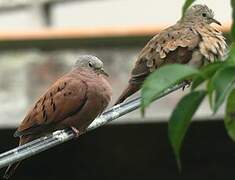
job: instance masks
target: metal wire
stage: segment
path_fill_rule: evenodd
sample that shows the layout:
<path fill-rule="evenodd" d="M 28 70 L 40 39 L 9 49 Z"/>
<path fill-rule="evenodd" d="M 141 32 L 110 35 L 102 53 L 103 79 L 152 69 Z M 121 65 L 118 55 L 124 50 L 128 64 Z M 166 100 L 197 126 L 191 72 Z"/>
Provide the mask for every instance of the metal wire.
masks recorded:
<path fill-rule="evenodd" d="M 75 138 L 75 135 L 71 129 L 63 129 L 65 130 L 61 130 L 53 132 L 53 133 L 30 142 L 18 147 L 1 154 L 0 155 L 0 168 L 2 168 L 9 165 L 21 160 L 25 159 L 41 152 L 49 149 L 57 145 L 61 144 L 74 138 Z M 94 129 L 114 120 L 126 114 L 135 110 L 140 107 L 141 103 L 141 98 L 139 97 L 134 99 L 133 99 L 123 103 L 117 105 L 104 112 L 103 114 L 94 120 L 92 124 L 88 127 L 87 131 L 93 130 Z M 177 85 L 167 90 L 156 98 L 156 100 L 157 100 L 169 94 L 174 91 L 179 89 L 186 85 L 183 83 L 178 85 Z"/>

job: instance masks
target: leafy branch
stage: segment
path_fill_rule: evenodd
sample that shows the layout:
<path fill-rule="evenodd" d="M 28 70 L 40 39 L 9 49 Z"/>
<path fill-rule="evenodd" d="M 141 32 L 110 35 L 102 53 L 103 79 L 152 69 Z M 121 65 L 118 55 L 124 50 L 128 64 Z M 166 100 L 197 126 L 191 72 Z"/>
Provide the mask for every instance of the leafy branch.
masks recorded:
<path fill-rule="evenodd" d="M 232 42 L 229 54 L 225 61 L 216 62 L 202 67 L 200 70 L 194 69 L 185 65 L 173 64 L 164 66 L 151 74 L 144 83 L 141 94 L 142 96 L 141 110 L 143 113 L 145 109 L 154 99 L 154 97 L 161 93 L 166 89 L 188 78 L 192 79 L 191 91 L 179 101 L 172 113 L 168 125 L 168 136 L 176 158 L 179 168 L 181 168 L 180 157 L 180 151 L 184 137 L 189 127 L 192 117 L 200 106 L 205 97 L 208 97 L 210 106 L 213 114 L 217 112 L 221 105 L 226 102 L 226 107 L 224 120 L 226 129 L 230 137 L 235 141 L 235 1 L 231 0 L 231 5 L 233 9 L 233 24 L 231 30 L 231 36 Z M 186 0 L 186 1 L 183 7 L 183 15 L 185 11 L 195 0 Z M 207 86 L 200 86 L 204 83 Z"/>

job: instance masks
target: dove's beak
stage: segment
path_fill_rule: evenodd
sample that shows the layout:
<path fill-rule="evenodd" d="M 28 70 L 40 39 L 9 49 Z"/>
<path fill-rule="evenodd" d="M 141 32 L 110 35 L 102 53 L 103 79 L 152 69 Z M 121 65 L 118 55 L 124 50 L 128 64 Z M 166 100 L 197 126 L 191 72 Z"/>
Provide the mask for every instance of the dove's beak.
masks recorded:
<path fill-rule="evenodd" d="M 221 26 L 223 25 L 220 23 L 220 22 L 213 18 L 211 18 L 212 23 L 215 23 Z"/>
<path fill-rule="evenodd" d="M 105 72 L 103 68 L 101 68 L 100 70 L 99 68 L 99 73 L 104 75 L 108 77 L 109 77 L 108 73 Z"/>

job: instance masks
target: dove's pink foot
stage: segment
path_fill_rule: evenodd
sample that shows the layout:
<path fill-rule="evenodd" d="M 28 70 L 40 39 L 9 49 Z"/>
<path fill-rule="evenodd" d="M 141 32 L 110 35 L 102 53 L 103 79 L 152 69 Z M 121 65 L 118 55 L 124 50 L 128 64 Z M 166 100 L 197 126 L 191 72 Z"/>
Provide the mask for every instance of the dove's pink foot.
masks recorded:
<path fill-rule="evenodd" d="M 80 131 L 76 128 L 72 126 L 71 127 L 71 128 L 74 133 L 76 138 L 78 138 L 80 135 Z"/>

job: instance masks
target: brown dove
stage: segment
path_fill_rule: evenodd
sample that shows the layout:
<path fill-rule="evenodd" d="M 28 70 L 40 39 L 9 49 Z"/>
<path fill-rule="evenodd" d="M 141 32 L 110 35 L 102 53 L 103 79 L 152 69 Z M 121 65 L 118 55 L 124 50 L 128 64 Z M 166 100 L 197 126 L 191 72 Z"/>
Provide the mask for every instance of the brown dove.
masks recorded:
<path fill-rule="evenodd" d="M 131 73 L 131 77 L 129 80 L 129 84 L 118 99 L 115 104 L 118 104 L 122 102 L 128 97 L 138 91 L 141 87 L 143 82 L 148 75 L 156 69 L 164 65 L 173 63 L 188 64 L 197 68 L 201 67 L 205 61 L 212 62 L 218 58 L 222 58 L 226 53 L 226 44 L 225 39 L 220 31 L 214 27 L 209 24 L 214 23 L 221 25 L 218 21 L 214 19 L 214 12 L 205 5 L 194 5 L 188 9 L 185 14 L 176 24 L 172 26 L 167 28 L 152 38 L 142 50 L 139 55 L 134 67 Z"/>
<path fill-rule="evenodd" d="M 103 62 L 94 56 L 84 55 L 79 57 L 71 71 L 56 81 L 39 99 L 30 110 L 13 136 L 20 137 L 19 146 L 33 140 L 41 136 L 51 132 L 69 127 L 75 132 L 77 136 L 83 133 L 96 117 L 104 111 L 111 99 L 111 88 L 107 80 L 102 75 L 107 75 L 104 71 L 103 66 Z M 8 167 L 3 178 L 7 179 L 12 175 L 19 164 L 19 162 Z"/>

